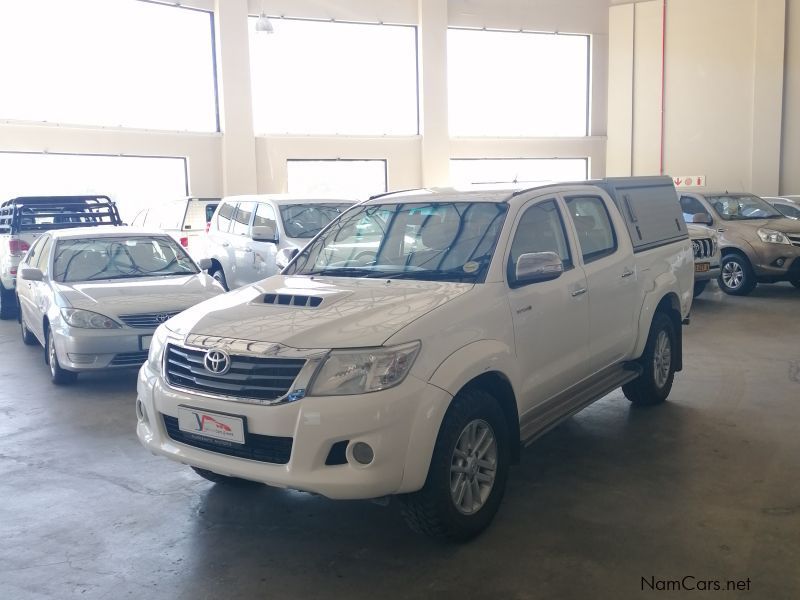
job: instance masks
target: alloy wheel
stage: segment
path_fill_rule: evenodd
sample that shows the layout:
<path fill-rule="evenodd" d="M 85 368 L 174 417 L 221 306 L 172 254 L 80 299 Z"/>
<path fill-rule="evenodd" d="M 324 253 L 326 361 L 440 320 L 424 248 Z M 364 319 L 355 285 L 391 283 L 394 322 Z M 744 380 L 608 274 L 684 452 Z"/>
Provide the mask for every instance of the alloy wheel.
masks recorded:
<path fill-rule="evenodd" d="M 744 279 L 744 271 L 742 266 L 736 261 L 727 261 L 723 267 L 722 272 L 722 280 L 727 287 L 734 290 L 739 288 L 741 286 Z"/>
<path fill-rule="evenodd" d="M 497 468 L 498 449 L 496 437 L 489 423 L 481 419 L 475 419 L 468 423 L 461 432 L 452 454 L 450 470 L 450 488 L 451 498 L 457 510 L 464 515 L 472 515 L 482 508 L 490 496 L 494 484 Z"/>
<path fill-rule="evenodd" d="M 653 366 L 654 378 L 656 386 L 660 389 L 665 386 L 669 377 L 671 368 L 671 344 L 669 336 L 667 332 L 663 330 L 660 331 L 656 340 L 653 357 Z"/>

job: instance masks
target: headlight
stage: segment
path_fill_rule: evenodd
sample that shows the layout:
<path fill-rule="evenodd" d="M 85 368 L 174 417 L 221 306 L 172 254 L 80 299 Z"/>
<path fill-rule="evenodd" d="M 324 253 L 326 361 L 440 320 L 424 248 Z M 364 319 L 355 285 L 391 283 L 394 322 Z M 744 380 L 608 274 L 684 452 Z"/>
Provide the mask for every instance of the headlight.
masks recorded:
<path fill-rule="evenodd" d="M 760 228 L 756 231 L 758 235 L 762 241 L 767 243 L 786 244 L 791 244 L 786 235 L 781 232 L 773 230 Z"/>
<path fill-rule="evenodd" d="M 61 308 L 61 314 L 68 325 L 78 328 L 99 329 L 112 329 L 119 328 L 122 326 L 112 319 L 104 315 L 86 310 L 71 308 Z"/>
<path fill-rule="evenodd" d="M 387 348 L 382 347 L 354 350 L 334 350 L 330 352 L 314 379 L 309 395 L 320 396 L 352 395 L 377 391 L 393 387 L 402 382 L 408 373 L 420 349 L 419 341 Z"/>
<path fill-rule="evenodd" d="M 148 361 L 152 367 L 158 370 L 161 362 L 169 331 L 163 323 L 155 331 L 151 340 L 148 355 Z"/>

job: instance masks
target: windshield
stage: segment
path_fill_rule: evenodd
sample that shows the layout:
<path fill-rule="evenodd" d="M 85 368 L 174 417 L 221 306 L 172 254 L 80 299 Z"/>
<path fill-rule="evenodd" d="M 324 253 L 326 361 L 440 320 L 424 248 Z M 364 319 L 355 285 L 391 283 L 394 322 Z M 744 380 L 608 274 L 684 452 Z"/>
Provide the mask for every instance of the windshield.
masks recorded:
<path fill-rule="evenodd" d="M 365 205 L 350 210 L 301 252 L 284 273 L 306 275 L 326 275 L 350 277 L 399 278 L 439 281 L 480 282 L 484 280 L 507 210 L 507 204 L 481 202 L 455 202 L 451 203 L 402 203 Z"/>
<path fill-rule="evenodd" d="M 750 195 L 722 195 L 720 196 L 709 196 L 708 200 L 721 218 L 726 221 L 737 220 L 747 220 L 773 218 L 781 218 L 783 215 L 765 201 L 758 197 Z"/>
<path fill-rule="evenodd" d="M 283 205 L 279 207 L 286 235 L 291 238 L 303 238 L 310 239 L 353 204 L 341 203 L 315 203 L 313 204 L 303 204 Z"/>
<path fill-rule="evenodd" d="M 53 269 L 54 280 L 58 282 L 81 282 L 99 280 L 196 274 L 199 270 L 185 252 L 172 238 L 152 237 L 143 236 L 127 238 L 106 237 L 59 240 L 56 246 Z"/>

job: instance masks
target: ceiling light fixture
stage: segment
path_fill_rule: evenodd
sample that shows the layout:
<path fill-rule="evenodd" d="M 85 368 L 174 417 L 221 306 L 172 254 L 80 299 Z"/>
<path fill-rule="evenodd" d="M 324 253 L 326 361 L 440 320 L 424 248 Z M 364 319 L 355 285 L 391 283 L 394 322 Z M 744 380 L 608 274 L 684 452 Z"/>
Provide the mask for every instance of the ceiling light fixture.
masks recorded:
<path fill-rule="evenodd" d="M 271 22 L 264 12 L 262 12 L 256 22 L 255 28 L 257 32 L 264 32 L 268 34 L 274 34 L 274 28 Z"/>

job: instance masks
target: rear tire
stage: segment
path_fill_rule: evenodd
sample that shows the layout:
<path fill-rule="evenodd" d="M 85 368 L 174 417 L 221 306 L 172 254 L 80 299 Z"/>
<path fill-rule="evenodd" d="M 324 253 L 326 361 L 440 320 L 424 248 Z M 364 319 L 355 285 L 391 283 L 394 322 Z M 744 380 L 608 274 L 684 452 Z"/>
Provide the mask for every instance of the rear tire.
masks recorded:
<path fill-rule="evenodd" d="M 259 483 L 239 478 L 219 474 L 212 471 L 196 467 L 191 467 L 199 476 L 215 484 L 234 485 L 242 486 L 243 485 L 260 485 Z"/>
<path fill-rule="evenodd" d="M 5 320 L 9 320 L 17 317 L 18 311 L 17 299 L 14 290 L 8 290 L 0 283 L 0 319 Z"/>
<path fill-rule="evenodd" d="M 224 272 L 221 267 L 217 268 L 212 274 L 212 278 L 222 285 L 225 291 L 229 291 L 229 289 L 226 278 Z"/>
<path fill-rule="evenodd" d="M 726 294 L 738 296 L 744 296 L 749 294 L 755 289 L 757 282 L 755 275 L 748 259 L 741 254 L 735 253 L 724 256 L 721 262 L 721 272 L 718 280 L 719 286 Z"/>
<path fill-rule="evenodd" d="M 624 395 L 635 405 L 654 405 L 664 402 L 670 393 L 674 378 L 675 368 L 675 355 L 677 347 L 677 336 L 672 320 L 663 312 L 657 312 L 654 316 L 645 349 L 640 361 L 644 371 L 639 377 L 622 387 Z"/>
<path fill-rule="evenodd" d="M 707 280 L 705 281 L 694 282 L 694 288 L 693 295 L 695 298 L 704 292 L 709 282 Z"/>
<path fill-rule="evenodd" d="M 496 514 L 504 494 L 509 464 L 511 438 L 505 418 L 497 400 L 490 394 L 480 389 L 464 390 L 456 396 L 446 414 L 438 435 L 425 484 L 420 491 L 401 496 L 402 512 L 410 528 L 417 532 L 433 537 L 443 537 L 459 541 L 471 539 L 487 528 Z"/>
<path fill-rule="evenodd" d="M 46 361 L 50 368 L 51 376 L 51 381 L 56 385 L 65 385 L 73 383 L 77 379 L 78 373 L 65 370 L 60 366 L 55 349 L 54 338 L 52 330 L 48 330 L 47 335 L 47 344 L 45 348 L 45 355 Z"/>

